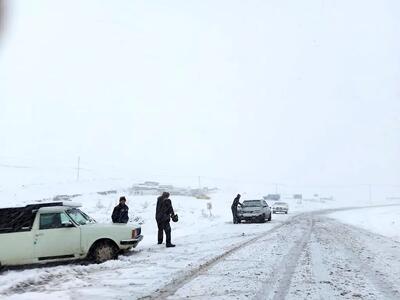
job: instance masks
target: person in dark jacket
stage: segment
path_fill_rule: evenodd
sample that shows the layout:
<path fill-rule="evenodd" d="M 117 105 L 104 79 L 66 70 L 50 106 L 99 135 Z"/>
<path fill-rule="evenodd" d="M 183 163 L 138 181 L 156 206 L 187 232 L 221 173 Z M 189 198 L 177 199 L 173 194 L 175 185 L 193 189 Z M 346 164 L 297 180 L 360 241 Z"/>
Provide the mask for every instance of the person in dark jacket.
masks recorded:
<path fill-rule="evenodd" d="M 156 215 L 155 216 L 158 228 L 158 244 L 162 244 L 163 242 L 163 225 L 161 213 L 161 205 L 163 201 L 167 198 L 169 198 L 170 194 L 167 192 L 163 192 L 162 195 L 157 198 L 156 213 Z"/>
<path fill-rule="evenodd" d="M 243 206 L 239 201 L 241 196 L 239 193 L 234 199 L 232 204 L 231 207 L 233 218 L 233 222 L 234 224 L 238 224 L 239 222 L 238 223 L 237 211 L 238 205 Z"/>
<path fill-rule="evenodd" d="M 113 223 L 126 223 L 129 221 L 129 217 L 128 212 L 129 212 L 129 208 L 126 204 L 126 199 L 123 195 L 119 200 L 119 204 L 114 208 L 112 215 L 112 219 Z"/>
<path fill-rule="evenodd" d="M 155 217 L 157 222 L 158 223 L 160 219 L 161 215 L 161 211 L 160 210 L 162 201 L 167 198 L 169 198 L 170 194 L 167 192 L 163 192 L 162 195 L 157 198 L 156 213 Z"/>
<path fill-rule="evenodd" d="M 173 209 L 171 200 L 169 199 L 170 193 L 164 192 L 157 200 L 156 215 L 156 219 L 158 227 L 158 244 L 162 244 L 163 240 L 163 234 L 165 231 L 166 239 L 166 247 L 175 247 L 175 245 L 171 243 L 171 232 L 170 221 L 171 215 L 175 214 Z"/>

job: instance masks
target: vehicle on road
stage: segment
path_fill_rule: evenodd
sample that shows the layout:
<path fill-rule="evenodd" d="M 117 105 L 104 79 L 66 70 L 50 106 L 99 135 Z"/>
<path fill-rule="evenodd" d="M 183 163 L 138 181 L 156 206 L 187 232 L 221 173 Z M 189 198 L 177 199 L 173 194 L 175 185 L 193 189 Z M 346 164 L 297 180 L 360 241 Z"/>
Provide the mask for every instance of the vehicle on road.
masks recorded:
<path fill-rule="evenodd" d="M 264 200 L 247 200 L 243 201 L 242 206 L 238 208 L 238 220 L 239 222 L 244 221 L 257 221 L 262 222 L 271 221 L 271 210 L 266 201 Z"/>
<path fill-rule="evenodd" d="M 0 209 L 0 266 L 7 266 L 31 264 L 42 264 L 50 262 L 56 262 L 83 259 L 89 259 L 97 263 L 116 258 L 119 253 L 135 248 L 143 238 L 140 226 L 124 224 L 100 224 L 79 209 L 80 205 L 66 202 L 51 202 L 49 203 L 32 204 L 22 207 Z"/>
<path fill-rule="evenodd" d="M 272 207 L 272 210 L 274 214 L 277 213 L 283 213 L 287 214 L 289 209 L 289 207 L 287 203 L 285 202 L 275 202 Z"/>

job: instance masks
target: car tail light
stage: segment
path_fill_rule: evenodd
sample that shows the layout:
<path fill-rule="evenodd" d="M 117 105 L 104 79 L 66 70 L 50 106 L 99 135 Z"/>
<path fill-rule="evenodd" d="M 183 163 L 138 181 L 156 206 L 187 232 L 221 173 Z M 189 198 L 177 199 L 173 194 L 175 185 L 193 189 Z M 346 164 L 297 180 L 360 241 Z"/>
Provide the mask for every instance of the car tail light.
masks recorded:
<path fill-rule="evenodd" d="M 132 239 L 135 239 L 137 235 L 137 233 L 136 229 L 134 230 L 132 230 Z"/>

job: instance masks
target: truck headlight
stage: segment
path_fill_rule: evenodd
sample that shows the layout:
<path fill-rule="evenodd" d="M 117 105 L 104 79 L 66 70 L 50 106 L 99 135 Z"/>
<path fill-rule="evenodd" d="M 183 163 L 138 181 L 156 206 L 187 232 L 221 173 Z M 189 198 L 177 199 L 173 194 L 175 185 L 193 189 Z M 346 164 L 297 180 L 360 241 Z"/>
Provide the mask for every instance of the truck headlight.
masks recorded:
<path fill-rule="evenodd" d="M 141 236 L 141 228 L 140 227 L 133 230 L 132 231 L 132 239 L 134 239 L 138 237 L 140 234 Z"/>

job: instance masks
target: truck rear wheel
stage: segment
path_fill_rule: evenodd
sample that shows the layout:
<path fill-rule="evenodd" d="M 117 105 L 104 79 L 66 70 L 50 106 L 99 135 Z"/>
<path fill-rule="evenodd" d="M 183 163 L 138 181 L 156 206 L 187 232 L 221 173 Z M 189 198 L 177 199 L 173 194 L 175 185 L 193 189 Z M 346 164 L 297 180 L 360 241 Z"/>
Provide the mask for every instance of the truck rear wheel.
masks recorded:
<path fill-rule="evenodd" d="M 100 242 L 96 245 L 95 246 L 93 250 L 92 255 L 93 260 L 97 263 L 102 263 L 108 260 L 116 259 L 118 250 L 116 248 L 112 243 L 105 241 L 101 242 Z"/>

